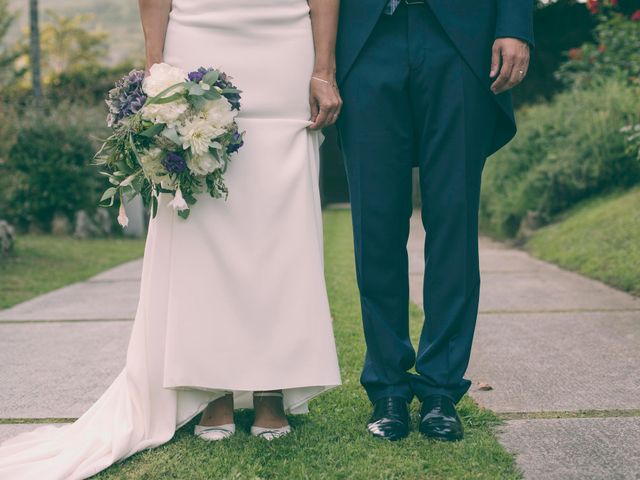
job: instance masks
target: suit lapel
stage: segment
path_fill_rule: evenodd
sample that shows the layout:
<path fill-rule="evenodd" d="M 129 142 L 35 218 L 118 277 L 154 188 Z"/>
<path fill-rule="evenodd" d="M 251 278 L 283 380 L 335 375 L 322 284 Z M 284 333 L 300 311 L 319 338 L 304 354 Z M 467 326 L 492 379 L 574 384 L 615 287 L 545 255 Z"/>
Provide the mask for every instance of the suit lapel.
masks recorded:
<path fill-rule="evenodd" d="M 341 3 L 341 18 L 349 23 L 341 25 L 338 42 L 338 62 L 339 66 L 338 77 L 338 83 L 342 82 L 351 68 L 356 59 L 372 32 L 388 0 L 343 0 Z"/>

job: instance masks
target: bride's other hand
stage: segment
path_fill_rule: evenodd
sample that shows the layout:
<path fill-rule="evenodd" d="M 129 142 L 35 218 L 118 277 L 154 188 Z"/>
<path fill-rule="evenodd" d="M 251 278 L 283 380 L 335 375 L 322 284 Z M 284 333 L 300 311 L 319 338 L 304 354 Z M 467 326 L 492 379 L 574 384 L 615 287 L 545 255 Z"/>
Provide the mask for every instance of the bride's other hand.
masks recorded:
<path fill-rule="evenodd" d="M 342 105 L 342 101 L 336 84 L 334 79 L 326 79 L 315 75 L 311 77 L 310 86 L 310 100 L 311 114 L 310 121 L 314 123 L 308 127 L 313 130 L 319 130 L 334 124 L 338 119 Z"/>

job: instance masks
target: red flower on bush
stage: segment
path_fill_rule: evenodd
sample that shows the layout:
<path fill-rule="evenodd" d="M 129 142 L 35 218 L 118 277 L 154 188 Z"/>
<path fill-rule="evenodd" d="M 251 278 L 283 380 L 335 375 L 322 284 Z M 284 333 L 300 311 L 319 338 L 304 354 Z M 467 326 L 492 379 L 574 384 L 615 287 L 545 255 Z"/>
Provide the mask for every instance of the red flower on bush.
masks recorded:
<path fill-rule="evenodd" d="M 589 10 L 591 14 L 597 14 L 599 11 L 599 4 L 598 0 L 587 0 L 587 7 Z"/>
<path fill-rule="evenodd" d="M 637 10 L 632 14 L 631 19 L 633 21 L 640 21 L 640 10 Z"/>
<path fill-rule="evenodd" d="M 619 0 L 609 0 L 611 6 L 616 7 L 619 5 Z"/>
<path fill-rule="evenodd" d="M 569 58 L 573 60 L 578 60 L 582 58 L 582 49 L 580 48 L 573 48 L 569 49 L 568 54 Z"/>
<path fill-rule="evenodd" d="M 598 50 L 600 53 L 604 53 L 606 50 L 606 45 L 604 44 L 600 44 L 598 48 Z"/>

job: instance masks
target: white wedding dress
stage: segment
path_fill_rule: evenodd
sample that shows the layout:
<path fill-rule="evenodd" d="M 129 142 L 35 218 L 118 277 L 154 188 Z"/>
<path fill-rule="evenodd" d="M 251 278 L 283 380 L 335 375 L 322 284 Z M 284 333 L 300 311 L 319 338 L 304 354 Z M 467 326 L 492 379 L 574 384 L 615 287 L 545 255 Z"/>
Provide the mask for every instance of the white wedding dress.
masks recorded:
<path fill-rule="evenodd" d="M 323 274 L 323 250 L 318 178 L 320 133 L 310 132 L 308 92 L 314 52 L 307 0 L 174 0 L 166 39 L 165 62 L 187 70 L 211 66 L 227 72 L 243 93 L 238 124 L 246 131 L 245 144 L 226 173 L 230 194 L 227 201 L 201 197 L 187 221 L 178 218 L 162 197 L 158 216 L 151 221 L 146 246 L 139 303 L 128 350 L 126 366 L 101 398 L 75 423 L 61 427 L 45 426 L 7 441 L 0 446 L 0 480 L 82 479 L 88 477 L 141 450 L 169 442 L 176 430 L 200 412 L 211 401 L 227 391 L 234 392 L 237 408 L 251 407 L 252 391 L 282 389 L 288 413 L 305 413 L 310 398 L 341 383 Z"/>

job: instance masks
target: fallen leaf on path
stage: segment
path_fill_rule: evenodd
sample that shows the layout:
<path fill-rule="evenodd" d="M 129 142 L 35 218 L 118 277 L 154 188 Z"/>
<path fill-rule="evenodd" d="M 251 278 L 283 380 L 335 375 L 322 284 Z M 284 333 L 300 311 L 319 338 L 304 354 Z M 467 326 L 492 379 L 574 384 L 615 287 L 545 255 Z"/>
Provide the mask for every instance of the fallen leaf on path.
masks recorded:
<path fill-rule="evenodd" d="M 482 391 L 489 391 L 493 390 L 493 388 L 490 384 L 481 382 L 481 383 L 478 384 L 478 386 L 477 390 Z"/>

